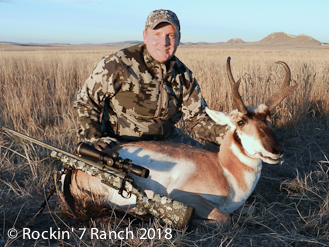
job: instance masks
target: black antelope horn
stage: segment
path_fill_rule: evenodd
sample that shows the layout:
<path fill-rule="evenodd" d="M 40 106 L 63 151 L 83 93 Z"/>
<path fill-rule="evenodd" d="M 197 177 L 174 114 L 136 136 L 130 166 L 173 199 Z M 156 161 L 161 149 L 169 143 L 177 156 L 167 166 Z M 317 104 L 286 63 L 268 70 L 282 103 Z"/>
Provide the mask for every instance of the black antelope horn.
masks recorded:
<path fill-rule="evenodd" d="M 279 91 L 278 91 L 271 96 L 269 100 L 265 103 L 268 107 L 270 112 L 275 109 L 276 106 L 286 97 L 298 87 L 298 85 L 290 86 L 289 86 L 291 78 L 291 73 L 289 67 L 285 62 L 281 61 L 277 61 L 276 64 L 280 64 L 285 68 L 285 72 L 286 74 L 282 85 Z"/>
<path fill-rule="evenodd" d="M 235 84 L 231 70 L 230 63 L 230 57 L 228 57 L 227 60 L 227 65 L 226 67 L 227 75 L 229 79 L 231 85 L 231 89 L 233 101 L 235 106 L 237 107 L 238 111 L 244 114 L 248 113 L 247 112 L 247 110 L 240 96 L 238 91 L 241 80 L 241 77 Z"/>

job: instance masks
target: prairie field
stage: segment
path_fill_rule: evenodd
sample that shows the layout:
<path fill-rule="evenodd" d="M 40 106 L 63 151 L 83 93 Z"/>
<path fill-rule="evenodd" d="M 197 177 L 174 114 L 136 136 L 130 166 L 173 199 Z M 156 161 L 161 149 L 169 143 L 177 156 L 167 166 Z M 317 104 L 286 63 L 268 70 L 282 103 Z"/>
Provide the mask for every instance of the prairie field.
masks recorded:
<path fill-rule="evenodd" d="M 329 113 L 329 48 L 309 48 L 217 46 L 180 46 L 176 55 L 182 61 L 193 71 L 210 108 L 227 112 L 234 109 L 231 101 L 230 88 L 225 69 L 226 59 L 230 56 L 233 75 L 236 81 L 241 77 L 240 94 L 246 105 L 255 106 L 266 101 L 275 91 L 279 90 L 285 74 L 282 66 L 275 64 L 276 61 L 284 61 L 290 66 L 292 78 L 291 84 L 299 84 L 298 88 L 277 107 L 272 120 L 273 129 L 284 149 L 284 158 L 280 165 L 272 165 L 264 164 L 260 180 L 255 190 L 246 203 L 254 210 L 244 213 L 238 210 L 232 216 L 232 225 L 227 229 L 211 226 L 192 226 L 187 229 L 171 229 L 171 239 L 164 238 L 167 227 L 156 220 L 146 223 L 110 210 L 106 217 L 95 217 L 78 221 L 72 220 L 62 204 L 57 193 L 50 199 L 44 211 L 39 215 L 35 216 L 50 189 L 54 186 L 61 164 L 51 158 L 49 150 L 24 142 L 5 133 L 0 133 L 0 246 L 220 246 L 329 246 Z M 79 140 L 77 134 L 78 127 L 73 106 L 78 91 L 93 69 L 103 56 L 118 50 L 121 47 L 60 49 L 41 47 L 23 47 L 19 49 L 0 49 L 0 124 L 69 152 L 73 153 Z M 50 227 L 63 230 L 85 228 L 87 233 L 81 239 L 78 233 L 70 235 L 70 239 L 37 239 L 23 240 L 22 229 L 27 227 L 34 231 L 49 231 Z M 107 231 L 118 231 L 128 229 L 134 233 L 135 239 L 118 239 L 104 240 L 91 238 L 91 228 Z M 163 237 L 142 239 L 142 229 L 155 229 Z M 10 239 L 7 233 L 12 228 L 18 229 L 18 238 Z M 184 123 L 180 121 L 179 126 L 184 129 Z"/>

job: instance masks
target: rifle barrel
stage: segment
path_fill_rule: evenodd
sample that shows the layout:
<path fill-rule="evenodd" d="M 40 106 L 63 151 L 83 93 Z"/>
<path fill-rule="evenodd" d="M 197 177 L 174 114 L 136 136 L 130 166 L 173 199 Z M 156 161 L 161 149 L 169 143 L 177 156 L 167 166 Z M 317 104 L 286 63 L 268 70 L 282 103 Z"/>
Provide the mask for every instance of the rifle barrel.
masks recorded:
<path fill-rule="evenodd" d="M 56 152 L 66 156 L 74 159 L 79 160 L 89 165 L 96 167 L 101 170 L 103 170 L 105 165 L 98 163 L 82 157 L 77 156 L 65 151 L 48 144 L 40 141 L 34 138 L 28 136 L 24 134 L 18 132 L 6 127 L 0 125 L 0 130 L 2 130 L 13 135 L 25 140 L 29 141 L 40 146 Z M 118 174 L 118 176 L 123 176 L 126 174 L 123 172 L 121 172 L 114 168 L 106 166 L 107 169 Z"/>
<path fill-rule="evenodd" d="M 59 152 L 71 157 L 77 158 L 77 156 L 73 155 L 70 153 L 55 147 L 46 143 L 40 141 L 34 138 L 28 136 L 24 134 L 18 132 L 6 127 L 2 126 L 0 126 L 0 129 L 13 135 L 25 140 L 27 140 L 38 145 L 46 148 L 52 150 Z"/>

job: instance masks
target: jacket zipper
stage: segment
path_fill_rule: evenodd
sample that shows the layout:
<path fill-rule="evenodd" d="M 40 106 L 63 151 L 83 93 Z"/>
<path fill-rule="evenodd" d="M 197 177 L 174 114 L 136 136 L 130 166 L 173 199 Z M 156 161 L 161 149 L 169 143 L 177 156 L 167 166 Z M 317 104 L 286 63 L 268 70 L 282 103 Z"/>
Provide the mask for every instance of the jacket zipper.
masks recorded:
<path fill-rule="evenodd" d="M 163 92 L 163 70 L 160 64 L 160 77 L 161 75 L 160 90 L 159 94 L 158 107 L 157 112 L 158 112 L 154 119 L 158 124 L 160 128 L 160 133 L 158 134 L 162 135 L 164 134 L 163 131 L 164 133 L 163 128 L 163 126 L 160 119 L 161 113 L 162 104 Z"/>

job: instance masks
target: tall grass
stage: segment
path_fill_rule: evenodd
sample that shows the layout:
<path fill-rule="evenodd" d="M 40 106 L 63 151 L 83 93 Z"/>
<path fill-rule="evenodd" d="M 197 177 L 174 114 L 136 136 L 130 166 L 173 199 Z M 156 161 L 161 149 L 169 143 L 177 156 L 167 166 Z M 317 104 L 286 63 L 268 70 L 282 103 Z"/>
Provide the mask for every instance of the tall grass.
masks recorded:
<path fill-rule="evenodd" d="M 203 94 L 211 108 L 227 111 L 231 111 L 233 107 L 230 100 L 230 88 L 225 71 L 226 57 L 232 56 L 232 70 L 235 78 L 243 77 L 240 89 L 240 94 L 247 105 L 255 105 L 265 102 L 268 97 L 280 87 L 284 76 L 284 69 L 273 63 L 278 60 L 284 60 L 290 66 L 292 73 L 292 83 L 300 85 L 295 93 L 286 100 L 279 110 L 278 125 L 282 126 L 288 122 L 298 122 L 300 118 L 304 117 L 311 111 L 321 117 L 326 116 L 329 111 L 329 100 L 327 96 L 329 92 L 329 62 L 326 58 L 326 53 L 320 58 L 318 52 L 327 52 L 325 50 L 315 51 L 313 57 L 308 56 L 308 51 L 280 51 L 276 52 L 265 50 L 251 50 L 200 49 L 193 49 L 181 48 L 177 55 L 194 73 L 201 86 Z M 2 123 L 8 124 L 17 129 L 21 128 L 33 135 L 45 131 L 51 126 L 66 129 L 76 129 L 72 104 L 78 91 L 94 67 L 104 54 L 109 54 L 116 49 L 103 51 L 66 51 L 62 52 L 50 51 L 42 52 L 38 51 L 22 52 L 2 52 L 0 60 L 1 71 L 0 76 L 2 96 L 0 102 L 2 109 Z"/>
<path fill-rule="evenodd" d="M 15 129 L 29 134 L 39 138 L 53 142 L 60 147 L 67 145 L 72 145 L 76 140 L 76 130 L 77 128 L 73 108 L 73 103 L 79 88 L 90 73 L 102 55 L 96 54 L 82 53 L 78 51 L 74 52 L 68 51 L 64 52 L 3 52 L 0 58 L 1 74 L 0 72 L 1 90 L 3 96 L 0 100 L 1 108 L 1 123 L 11 126 Z"/>
<path fill-rule="evenodd" d="M 305 117 L 311 109 L 318 116 L 323 117 L 329 114 L 329 102 L 328 98 L 329 90 L 329 61 L 325 56 L 329 54 L 327 50 L 316 50 L 312 51 L 304 50 L 285 50 L 281 51 L 246 49 L 239 50 L 223 49 L 198 49 L 181 49 L 178 54 L 193 72 L 201 86 L 203 94 L 210 107 L 230 112 L 233 108 L 230 98 L 230 88 L 225 69 L 227 56 L 231 56 L 231 68 L 236 82 L 241 76 L 242 80 L 239 91 L 246 105 L 255 106 L 266 101 L 275 91 L 279 90 L 285 74 L 283 68 L 279 65 L 275 64 L 276 61 L 284 61 L 290 66 L 292 77 L 292 84 L 298 84 L 299 86 L 297 90 L 285 100 L 278 110 L 278 118 L 277 125 L 282 126 L 290 122 L 298 123 L 299 119 Z"/>
<path fill-rule="evenodd" d="M 112 214 L 110 222 L 104 218 L 83 222 L 75 222 L 61 214 L 58 199 L 53 196 L 44 214 L 29 222 L 44 199 L 46 192 L 54 183 L 54 173 L 59 167 L 49 157 L 48 151 L 29 144 L 22 144 L 4 134 L 0 136 L 0 245 L 13 246 L 25 244 L 56 246 L 109 246 L 266 246 L 329 246 L 328 212 L 328 200 L 329 180 L 328 176 L 329 102 L 329 50 L 324 49 L 312 50 L 284 50 L 211 48 L 203 47 L 182 47 L 178 49 L 177 55 L 194 73 L 201 87 L 204 97 L 211 108 L 228 112 L 233 109 L 225 68 L 226 58 L 230 55 L 233 75 L 237 81 L 241 76 L 240 93 L 246 105 L 255 105 L 265 102 L 272 93 L 279 89 L 284 77 L 284 69 L 273 62 L 280 60 L 285 61 L 290 67 L 292 74 L 292 84 L 298 83 L 298 89 L 278 106 L 273 118 L 276 133 L 285 150 L 285 161 L 282 166 L 264 166 L 262 176 L 256 189 L 248 201 L 256 209 L 254 213 L 243 214 L 238 211 L 232 217 L 232 226 L 228 229 L 224 230 L 219 227 L 193 227 L 187 230 L 173 230 L 173 238 L 169 240 L 164 239 L 150 240 L 118 240 L 109 242 L 90 239 L 90 231 L 82 241 L 75 235 L 70 241 L 12 240 L 8 239 L 6 231 L 13 226 L 20 230 L 27 224 L 37 230 L 46 230 L 51 226 L 66 229 L 84 227 L 90 230 L 92 226 L 104 230 L 129 228 L 138 236 L 141 227 L 165 230 L 166 226 L 160 225 L 158 221 L 148 224 Z M 109 54 L 118 48 L 105 50 L 68 50 L 0 51 L 0 124 L 11 127 L 16 130 L 63 149 L 72 152 L 78 140 L 77 133 L 78 128 L 73 107 L 77 92 L 102 56 Z M 119 219 L 113 222 L 113 217 Z"/>

